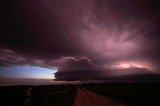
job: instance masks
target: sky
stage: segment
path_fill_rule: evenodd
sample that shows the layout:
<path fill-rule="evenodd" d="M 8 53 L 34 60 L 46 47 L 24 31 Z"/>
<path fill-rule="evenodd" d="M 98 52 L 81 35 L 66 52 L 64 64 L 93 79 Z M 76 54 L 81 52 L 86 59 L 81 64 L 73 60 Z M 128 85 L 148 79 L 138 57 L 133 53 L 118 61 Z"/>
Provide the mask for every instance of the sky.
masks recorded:
<path fill-rule="evenodd" d="M 48 73 L 53 73 L 53 80 L 73 81 L 82 80 L 95 80 L 104 79 L 108 77 L 128 75 L 151 74 L 160 75 L 160 54 L 160 45 L 159 47 L 160 39 L 160 5 L 157 0 L 83 0 L 11 0 L 4 0 L 2 4 L 1 20 L 2 20 L 0 35 L 0 76 L 4 78 L 6 74 L 11 77 L 24 78 L 44 78 L 48 79 L 52 78 Z"/>
<path fill-rule="evenodd" d="M 1 77 L 4 78 L 19 78 L 21 79 L 23 78 L 30 79 L 28 78 L 33 79 L 52 79 L 56 78 L 54 77 L 54 73 L 58 70 L 56 68 L 54 69 L 50 69 L 34 66 L 12 66 L 10 67 L 0 67 L 0 70 L 2 70 L 0 73 L 1 73 Z"/>

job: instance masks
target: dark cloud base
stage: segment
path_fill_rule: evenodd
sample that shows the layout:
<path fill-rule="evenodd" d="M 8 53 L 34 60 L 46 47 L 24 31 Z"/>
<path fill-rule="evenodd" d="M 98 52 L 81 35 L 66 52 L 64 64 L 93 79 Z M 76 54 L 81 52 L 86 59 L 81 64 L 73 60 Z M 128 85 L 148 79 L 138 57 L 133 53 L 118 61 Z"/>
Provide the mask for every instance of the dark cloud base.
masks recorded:
<path fill-rule="evenodd" d="M 36 1 L 30 0 L 3 0 L 1 8 L 2 8 L 1 16 L 2 24 L 1 22 L 0 41 L 0 66 L 26 65 L 46 67 L 50 68 L 57 67 L 59 71 L 55 74 L 56 80 L 75 80 L 98 79 L 102 79 L 110 75 L 110 71 L 115 71 L 110 69 L 112 64 L 123 63 L 126 61 L 140 61 L 140 63 L 131 63 L 135 65 L 138 64 L 137 68 L 144 68 L 146 72 L 151 71 L 159 75 L 160 51 L 160 45 L 159 47 L 160 39 L 160 5 L 157 0 L 133 0 L 135 1 L 127 0 L 89 0 L 85 1 L 77 0 L 40 0 Z M 153 67 L 148 68 L 150 64 Z M 139 66 L 147 66 L 145 67 L 138 67 Z"/>

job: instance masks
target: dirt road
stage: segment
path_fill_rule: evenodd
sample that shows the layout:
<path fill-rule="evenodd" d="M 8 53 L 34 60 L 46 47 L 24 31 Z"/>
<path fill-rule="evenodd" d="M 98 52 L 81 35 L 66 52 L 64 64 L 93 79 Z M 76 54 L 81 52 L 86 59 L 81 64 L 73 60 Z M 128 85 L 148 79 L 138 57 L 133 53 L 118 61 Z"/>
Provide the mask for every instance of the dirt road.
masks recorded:
<path fill-rule="evenodd" d="M 106 97 L 100 95 L 85 89 L 81 88 L 78 87 L 77 91 L 77 95 L 74 103 L 73 106 L 124 106 L 124 105 L 118 102 Z"/>

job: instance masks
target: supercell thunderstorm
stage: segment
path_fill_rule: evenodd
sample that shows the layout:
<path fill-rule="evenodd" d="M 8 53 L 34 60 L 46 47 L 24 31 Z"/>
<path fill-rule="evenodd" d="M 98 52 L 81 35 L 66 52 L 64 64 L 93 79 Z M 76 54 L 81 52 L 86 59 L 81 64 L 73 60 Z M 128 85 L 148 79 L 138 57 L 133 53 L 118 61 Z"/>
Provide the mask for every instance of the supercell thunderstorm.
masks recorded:
<path fill-rule="evenodd" d="M 17 12 L 18 15 L 22 21 L 9 25 L 12 27 L 6 31 L 2 32 L 2 36 L 0 50 L 0 66 L 11 66 L 18 65 L 22 66 L 26 65 L 44 67 L 53 69 L 57 68 L 58 70 L 55 74 L 56 80 L 76 80 L 97 78 L 107 76 L 128 74 L 149 72 L 158 74 L 159 72 L 160 53 L 159 48 L 159 43 L 160 39 L 159 34 L 159 8 L 153 3 L 149 1 L 145 3 L 143 1 L 116 0 L 118 1 L 110 0 L 89 0 L 85 1 L 79 0 L 70 0 L 66 2 L 65 0 L 57 1 L 59 0 L 41 0 L 37 3 L 30 0 L 26 4 L 21 0 L 17 8 L 22 10 L 25 13 Z M 13 27 L 17 26 L 22 27 L 19 23 L 23 23 L 24 28 L 21 32 Z M 13 21 L 12 19 L 7 19 L 4 17 L 4 22 Z M 10 30 L 14 33 L 9 33 L 8 30 Z"/>

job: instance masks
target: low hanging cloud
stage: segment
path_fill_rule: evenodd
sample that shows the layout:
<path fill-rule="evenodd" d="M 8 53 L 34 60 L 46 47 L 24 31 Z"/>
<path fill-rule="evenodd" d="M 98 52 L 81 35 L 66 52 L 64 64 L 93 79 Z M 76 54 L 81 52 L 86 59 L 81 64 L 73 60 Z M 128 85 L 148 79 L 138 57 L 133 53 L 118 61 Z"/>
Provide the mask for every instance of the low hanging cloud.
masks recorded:
<path fill-rule="evenodd" d="M 55 73 L 55 76 L 57 80 L 86 80 L 97 79 L 101 77 L 103 77 L 104 73 L 101 68 L 94 64 L 92 61 L 85 57 L 77 58 L 77 59 L 73 57 L 68 57 L 66 61 L 63 64 L 63 65 L 58 68 L 58 72 Z"/>
<path fill-rule="evenodd" d="M 79 0 L 40 0 L 36 1 L 30 0 L 22 0 L 16 2 L 12 0 L 4 0 L 4 10 L 2 13 L 2 24 L 3 28 L 0 32 L 0 66 L 27 65 L 45 67 L 49 68 L 56 67 L 59 69 L 56 75 L 57 80 L 92 79 L 104 76 L 107 76 L 112 73 L 119 75 L 119 73 L 123 70 L 115 71 L 111 68 L 126 68 L 133 66 L 147 72 L 148 70 L 159 74 L 160 52 L 159 46 L 160 38 L 160 23 L 160 10 L 159 5 L 156 1 L 144 0 L 136 0 L 132 1 L 128 0 L 89 0 L 85 1 Z M 125 70 L 125 73 L 129 73 L 129 70 Z"/>
<path fill-rule="evenodd" d="M 23 66 L 27 65 L 34 66 L 46 67 L 50 67 L 51 68 L 55 66 L 53 64 L 51 67 L 51 63 L 49 61 L 51 60 L 40 58 L 35 58 L 37 57 L 33 58 L 32 56 L 32 58 L 26 55 L 22 54 L 10 49 L 2 48 L 4 49 L 0 49 L 0 66 L 10 67 L 13 66 Z"/>
<path fill-rule="evenodd" d="M 24 63 L 25 64 L 26 59 L 21 55 L 12 50 L 8 49 L 3 49 L 5 48 L 1 49 L 0 50 L 0 65 L 5 66 L 20 65 L 22 63 L 23 64 Z"/>

